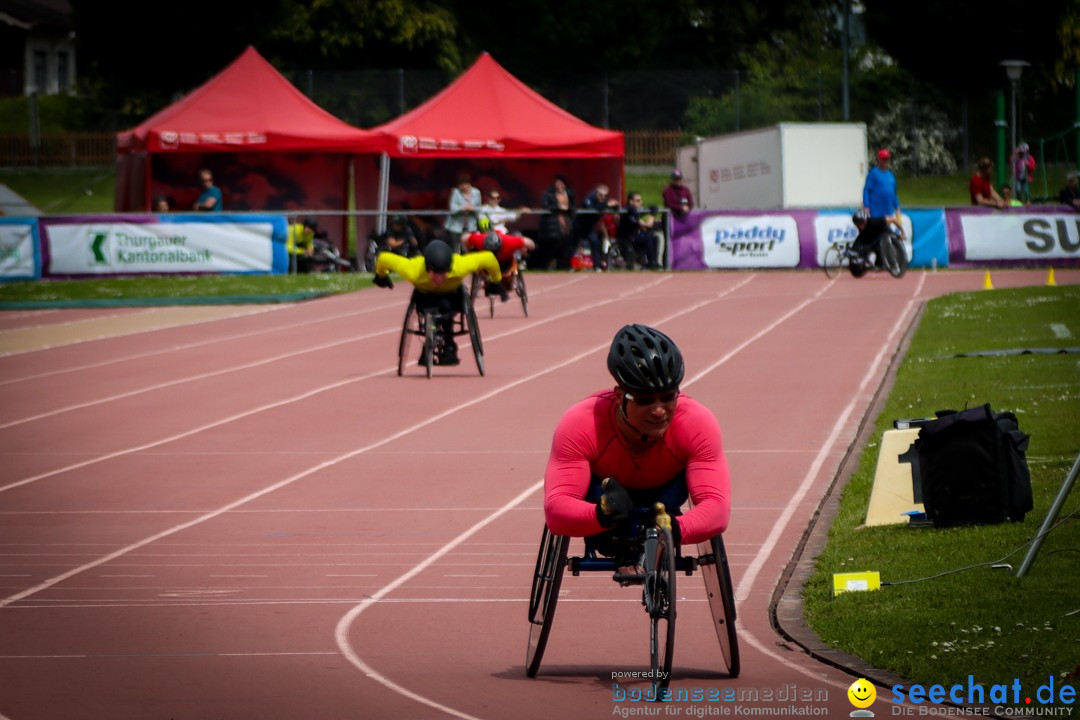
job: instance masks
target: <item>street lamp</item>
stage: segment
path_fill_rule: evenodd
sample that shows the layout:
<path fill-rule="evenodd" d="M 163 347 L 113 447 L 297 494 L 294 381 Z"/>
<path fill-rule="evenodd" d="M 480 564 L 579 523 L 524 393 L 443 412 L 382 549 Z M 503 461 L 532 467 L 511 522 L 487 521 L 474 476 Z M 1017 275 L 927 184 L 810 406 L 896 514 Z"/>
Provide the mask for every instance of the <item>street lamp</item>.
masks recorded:
<path fill-rule="evenodd" d="M 1011 144 L 1012 152 L 1008 155 L 1011 157 L 1017 146 L 1016 94 L 1024 67 L 1031 66 L 1028 62 L 1020 60 L 1004 60 L 1000 64 L 1005 70 L 1011 86 Z M 1011 184 L 1015 187 L 1015 167 L 1010 167 Z M 1010 160 L 1010 166 L 1016 164 Z"/>

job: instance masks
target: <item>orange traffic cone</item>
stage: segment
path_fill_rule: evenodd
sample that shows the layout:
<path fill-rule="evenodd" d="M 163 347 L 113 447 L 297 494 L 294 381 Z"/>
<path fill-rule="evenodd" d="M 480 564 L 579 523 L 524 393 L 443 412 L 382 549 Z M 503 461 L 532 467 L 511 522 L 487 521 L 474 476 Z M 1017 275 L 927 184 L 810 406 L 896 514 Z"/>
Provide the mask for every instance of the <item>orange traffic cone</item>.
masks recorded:
<path fill-rule="evenodd" d="M 994 289 L 991 278 L 990 272 L 988 270 L 985 274 L 983 289 L 990 290 Z"/>
<path fill-rule="evenodd" d="M 1046 283 L 1047 286 L 1056 286 L 1056 282 L 1055 278 L 1054 269 L 1051 267 L 1049 271 Z"/>

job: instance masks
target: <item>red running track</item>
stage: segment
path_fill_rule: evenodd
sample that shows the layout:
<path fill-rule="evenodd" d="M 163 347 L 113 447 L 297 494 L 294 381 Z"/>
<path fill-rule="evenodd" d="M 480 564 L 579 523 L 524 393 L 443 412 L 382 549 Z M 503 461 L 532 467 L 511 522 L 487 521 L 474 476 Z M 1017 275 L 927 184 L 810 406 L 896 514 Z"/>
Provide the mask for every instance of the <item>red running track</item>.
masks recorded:
<path fill-rule="evenodd" d="M 774 589 L 830 484 L 921 301 L 948 291 L 981 289 L 982 272 L 946 272 L 829 280 L 817 272 L 530 275 L 530 318 L 512 301 L 481 320 L 488 374 L 479 378 L 466 352 L 458 368 L 436 368 L 437 378 L 396 377 L 396 345 L 408 293 L 373 290 L 185 325 L 13 352 L 8 341 L 35 326 L 76 324 L 118 310 L 0 314 L 0 716 L 14 720 L 189 718 L 253 719 L 606 718 L 621 710 L 660 711 L 655 705 L 613 702 L 613 686 L 642 689 L 642 683 L 612 676 L 648 669 L 647 622 L 636 593 L 598 575 L 567 576 L 545 663 L 537 679 L 524 677 L 527 596 L 542 523 L 540 484 L 552 430 L 565 407 L 610 383 L 603 357 L 615 329 L 630 321 L 658 326 L 679 341 L 689 365 L 684 390 L 714 410 L 721 424 L 733 479 L 733 517 L 726 539 L 737 589 L 743 673 L 736 681 L 724 676 L 699 577 L 680 578 L 674 688 L 742 692 L 743 706 L 779 707 L 790 692 L 813 694 L 819 714 L 849 714 L 845 690 L 854 678 L 790 648 L 770 625 L 768 610 Z M 995 287 L 1043 284 L 1046 271 L 995 271 Z M 669 705 L 666 715 L 719 713 L 739 703 Z M 1058 283 L 1080 283 L 1080 271 L 1060 271 Z"/>

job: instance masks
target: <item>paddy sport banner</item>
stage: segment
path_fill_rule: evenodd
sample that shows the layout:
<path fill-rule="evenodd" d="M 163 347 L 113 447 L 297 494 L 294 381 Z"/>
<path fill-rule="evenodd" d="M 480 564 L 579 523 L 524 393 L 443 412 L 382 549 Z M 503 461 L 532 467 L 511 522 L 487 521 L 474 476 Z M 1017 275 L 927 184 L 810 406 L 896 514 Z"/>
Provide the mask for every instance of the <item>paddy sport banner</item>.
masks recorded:
<path fill-rule="evenodd" d="M 208 217 L 181 216 L 69 217 L 40 220 L 44 276 L 88 276 L 142 274 L 231 273 L 280 274 L 288 273 L 288 261 L 285 245 L 287 228 L 284 217 L 244 215 Z"/>

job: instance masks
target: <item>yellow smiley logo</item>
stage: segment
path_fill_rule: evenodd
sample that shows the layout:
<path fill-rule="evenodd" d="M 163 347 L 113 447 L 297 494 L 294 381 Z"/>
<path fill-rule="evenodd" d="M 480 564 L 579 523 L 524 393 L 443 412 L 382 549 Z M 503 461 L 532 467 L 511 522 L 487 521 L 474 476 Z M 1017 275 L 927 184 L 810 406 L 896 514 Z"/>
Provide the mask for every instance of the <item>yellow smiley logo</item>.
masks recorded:
<path fill-rule="evenodd" d="M 861 678 L 852 683 L 848 690 L 847 694 L 849 700 L 854 707 L 862 709 L 866 708 L 873 704 L 876 698 L 876 689 L 870 682 L 863 678 Z"/>

